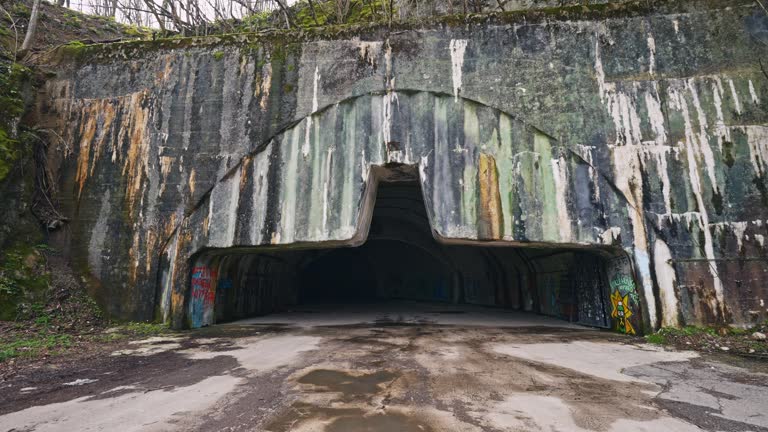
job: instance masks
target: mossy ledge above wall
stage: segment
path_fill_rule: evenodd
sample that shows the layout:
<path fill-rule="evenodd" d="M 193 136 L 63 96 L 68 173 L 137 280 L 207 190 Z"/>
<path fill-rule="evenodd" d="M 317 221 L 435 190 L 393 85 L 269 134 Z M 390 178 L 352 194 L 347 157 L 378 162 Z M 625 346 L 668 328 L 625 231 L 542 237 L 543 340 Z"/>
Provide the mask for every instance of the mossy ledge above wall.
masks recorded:
<path fill-rule="evenodd" d="M 76 42 L 61 46 L 49 53 L 39 63 L 51 65 L 104 63 L 124 59 L 140 59 L 157 52 L 191 48 L 209 48 L 226 45 L 231 46 L 250 47 L 255 50 L 279 45 L 286 46 L 308 41 L 342 39 L 364 36 L 372 38 L 381 38 L 387 34 L 411 30 L 422 30 L 446 27 L 456 27 L 482 25 L 524 25 L 554 22 L 598 21 L 605 19 L 695 12 L 755 5 L 752 0 L 635 0 L 626 2 L 557 7 L 478 14 L 460 14 L 436 16 L 431 19 L 389 23 L 385 21 L 358 24 L 334 25 L 288 29 L 267 29 L 262 32 L 225 34 L 195 37 L 175 37 L 88 45 Z"/>

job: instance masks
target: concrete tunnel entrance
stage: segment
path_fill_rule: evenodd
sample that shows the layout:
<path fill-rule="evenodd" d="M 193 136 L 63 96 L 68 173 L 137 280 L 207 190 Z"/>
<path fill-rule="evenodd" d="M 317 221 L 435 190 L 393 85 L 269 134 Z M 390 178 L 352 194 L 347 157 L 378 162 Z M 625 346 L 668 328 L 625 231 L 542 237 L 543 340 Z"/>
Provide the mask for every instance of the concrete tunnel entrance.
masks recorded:
<path fill-rule="evenodd" d="M 361 305 L 384 305 L 388 302 L 403 301 L 476 305 L 532 312 L 590 326 L 607 328 L 611 326 L 611 301 L 605 263 L 616 258 L 606 249 L 562 247 L 506 246 L 475 244 L 443 245 L 433 238 L 418 181 L 380 183 L 367 239 L 361 246 L 318 249 L 224 249 L 205 252 L 194 261 L 190 310 L 191 326 L 196 327 L 289 310 L 299 306 L 331 304 L 346 310 Z"/>

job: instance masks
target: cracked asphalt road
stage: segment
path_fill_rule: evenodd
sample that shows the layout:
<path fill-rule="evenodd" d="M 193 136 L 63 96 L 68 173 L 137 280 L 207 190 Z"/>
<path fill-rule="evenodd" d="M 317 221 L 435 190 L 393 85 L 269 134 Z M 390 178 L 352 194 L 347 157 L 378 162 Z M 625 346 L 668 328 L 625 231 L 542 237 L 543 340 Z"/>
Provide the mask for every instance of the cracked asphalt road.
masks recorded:
<path fill-rule="evenodd" d="M 177 430 L 222 431 L 516 431 L 768 431 L 768 365 L 728 357 L 708 358 L 689 352 L 666 350 L 608 332 L 594 330 L 539 316 L 478 307 L 418 304 L 314 307 L 133 343 L 128 348 L 62 368 L 53 367 L 18 376 L 0 387 L 0 431 L 158 431 Z"/>

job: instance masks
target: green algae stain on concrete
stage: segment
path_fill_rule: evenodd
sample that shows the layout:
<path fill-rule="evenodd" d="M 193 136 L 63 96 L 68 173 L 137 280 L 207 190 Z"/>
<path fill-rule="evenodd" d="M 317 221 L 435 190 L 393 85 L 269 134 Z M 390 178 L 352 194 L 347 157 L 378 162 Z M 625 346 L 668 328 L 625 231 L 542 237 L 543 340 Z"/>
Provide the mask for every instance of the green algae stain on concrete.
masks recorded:
<path fill-rule="evenodd" d="M 534 151 L 538 156 L 534 166 L 535 170 L 534 173 L 538 200 L 542 210 L 543 219 L 541 220 L 542 240 L 557 242 L 559 239 L 559 227 L 557 221 L 558 209 L 556 203 L 556 188 L 551 161 L 553 159 L 552 154 L 552 144 L 550 138 L 539 132 L 535 132 L 534 137 Z"/>

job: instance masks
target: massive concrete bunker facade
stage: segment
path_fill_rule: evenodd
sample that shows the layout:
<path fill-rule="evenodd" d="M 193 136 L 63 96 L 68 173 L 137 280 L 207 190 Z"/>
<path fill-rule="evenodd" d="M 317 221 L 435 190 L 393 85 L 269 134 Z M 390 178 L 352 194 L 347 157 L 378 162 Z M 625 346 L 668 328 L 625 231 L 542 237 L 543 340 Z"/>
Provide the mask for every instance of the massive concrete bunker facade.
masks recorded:
<path fill-rule="evenodd" d="M 251 313 L 265 313 L 313 293 L 301 293 L 299 277 L 322 279 L 324 265 L 359 275 L 354 256 L 328 249 L 396 238 L 445 265 L 404 297 L 462 301 L 525 309 L 631 332 L 688 324 L 750 324 L 768 317 L 765 239 L 768 219 L 766 102 L 768 81 L 757 60 L 768 53 L 768 17 L 753 1 L 634 2 L 467 18 L 399 28 L 377 27 L 276 35 L 234 35 L 61 49 L 50 58 L 59 71 L 45 86 L 38 110 L 39 120 L 73 145 L 59 164 L 70 222 L 61 240 L 97 287 L 96 293 L 113 315 L 138 319 L 162 318 L 177 327 L 205 325 Z M 386 245 L 359 249 L 373 263 L 399 253 L 403 259 L 375 266 L 373 273 L 394 268 L 413 275 L 409 252 Z M 385 276 L 375 276 L 378 291 L 392 288 Z"/>

